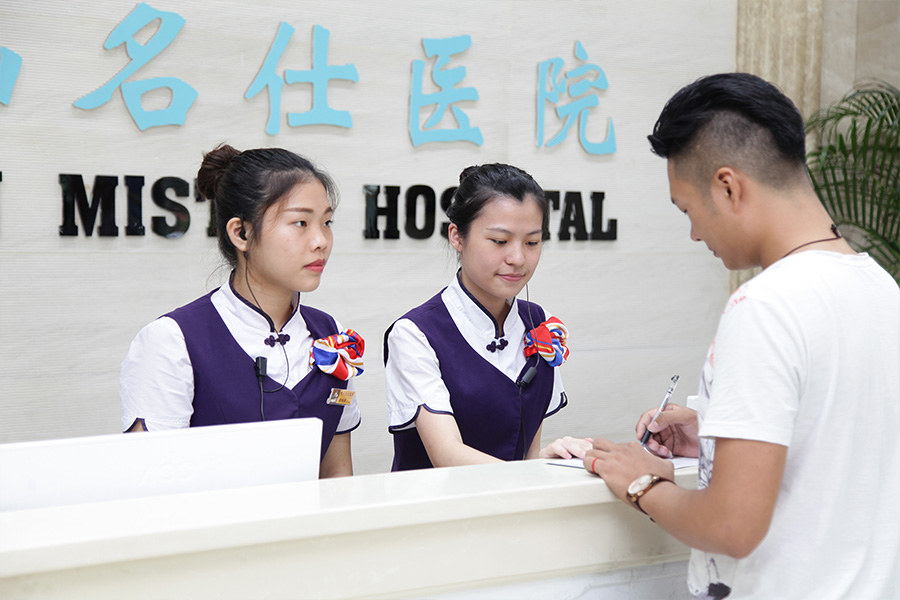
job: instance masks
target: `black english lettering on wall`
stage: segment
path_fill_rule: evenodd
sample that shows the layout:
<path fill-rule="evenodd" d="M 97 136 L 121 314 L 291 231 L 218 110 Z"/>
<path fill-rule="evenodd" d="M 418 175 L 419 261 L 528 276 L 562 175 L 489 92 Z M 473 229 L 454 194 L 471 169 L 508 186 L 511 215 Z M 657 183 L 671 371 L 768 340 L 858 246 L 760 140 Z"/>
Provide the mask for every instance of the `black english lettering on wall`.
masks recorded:
<path fill-rule="evenodd" d="M 145 180 L 143 176 L 128 176 L 126 175 L 124 179 L 127 190 L 127 218 L 128 220 L 125 231 L 127 236 L 141 236 L 145 235 L 145 229 L 142 220 L 142 192 Z"/>
<path fill-rule="evenodd" d="M 435 226 L 435 212 L 436 198 L 434 190 L 430 187 L 425 185 L 413 185 L 407 191 L 405 197 L 406 216 L 405 223 L 405 233 L 412 239 L 427 239 L 433 234 Z M 419 198 L 424 198 L 424 222 L 421 228 L 417 227 Z"/>
<path fill-rule="evenodd" d="M 545 190 L 545 197 L 549 205 L 551 214 L 552 214 L 552 211 L 558 211 L 560 206 L 560 193 L 556 190 Z M 542 240 L 548 240 L 552 238 L 548 226 L 547 230 L 542 233 Z"/>
<path fill-rule="evenodd" d="M 582 195 L 580 191 L 566 191 L 563 197 L 562 208 L 557 235 L 559 240 L 587 241 L 591 240 L 608 241 L 617 239 L 617 220 L 608 219 L 607 228 L 603 229 L 603 204 L 605 192 L 591 191 L 591 231 L 588 232 Z M 433 235 L 437 218 L 436 193 L 432 187 L 416 183 L 405 192 L 405 208 L 404 231 L 411 239 L 427 239 Z M 385 206 L 378 205 L 378 197 L 381 189 L 379 185 L 365 184 L 363 188 L 365 193 L 365 239 L 378 239 L 382 232 L 378 229 L 379 217 L 384 217 L 386 226 L 383 232 L 385 239 L 399 239 L 398 225 L 399 220 L 397 199 L 400 192 L 400 186 L 385 186 Z M 440 197 L 439 204 L 442 214 L 446 214 L 456 190 L 455 186 L 444 190 Z M 546 190 L 545 194 L 552 213 L 560 211 L 560 190 Z M 440 236 L 447 238 L 449 222 L 441 221 Z M 551 238 L 550 231 L 545 231 L 542 237 L 546 240 Z"/>
<path fill-rule="evenodd" d="M 172 239 L 181 237 L 188 230 L 190 223 L 190 213 L 185 206 L 169 198 L 166 192 L 171 189 L 177 197 L 184 198 L 189 197 L 190 191 L 188 182 L 180 178 L 174 177 L 162 177 L 154 183 L 151 193 L 154 204 L 172 213 L 175 217 L 174 225 L 169 225 L 163 216 L 152 216 L 152 231 L 158 235 Z"/>
<path fill-rule="evenodd" d="M 100 236 L 117 236 L 115 198 L 118 176 L 96 175 L 89 202 L 82 174 L 59 174 L 62 196 L 62 223 L 59 227 L 60 236 L 77 236 L 79 229 L 76 221 L 80 220 L 86 236 L 91 236 L 99 213 L 100 223 L 98 230 Z M 617 239 L 617 219 L 607 219 L 604 227 L 603 207 L 605 191 L 590 192 L 591 227 L 589 232 L 581 191 L 566 191 L 562 194 L 557 190 L 545 190 L 551 214 L 559 214 L 557 234 L 560 241 L 611 241 Z M 457 187 L 448 187 L 438 196 L 432 186 L 417 184 L 406 189 L 404 207 L 404 233 L 411 239 L 428 239 L 434 235 L 439 216 L 445 216 Z M 188 207 L 172 198 L 188 198 L 191 194 L 190 182 L 177 177 L 162 177 L 152 185 L 151 196 L 154 204 L 173 215 L 175 221 L 171 223 L 163 216 L 152 216 L 151 230 L 156 234 L 171 239 L 181 238 L 188 230 L 191 222 Z M 363 186 L 365 196 L 365 239 L 399 239 L 399 200 L 401 186 L 384 185 L 384 204 L 378 204 L 382 186 L 367 184 Z M 127 236 L 145 236 L 142 199 L 145 177 L 137 175 L 125 175 L 124 181 L 127 192 L 127 222 L 125 230 Z M 216 237 L 215 202 L 210 202 L 206 235 Z M 438 232 L 447 239 L 449 223 L 442 218 Z M 206 199 L 200 194 L 194 181 L 194 201 L 205 204 Z M 542 239 L 551 239 L 551 234 L 547 230 Z"/>
<path fill-rule="evenodd" d="M 59 236 L 76 236 L 78 232 L 75 215 L 77 210 L 86 236 L 92 236 L 98 210 L 100 214 L 99 236 L 118 236 L 118 229 L 115 223 L 115 191 L 118 181 L 117 176 L 109 176 L 99 175 L 95 177 L 90 204 L 88 201 L 83 179 L 80 174 L 59 174 L 59 181 L 62 191 L 62 224 L 59 228 Z"/>
<path fill-rule="evenodd" d="M 208 237 L 217 237 L 216 214 L 216 202 L 209 202 L 209 218 L 206 231 Z M 194 189 L 194 196 L 195 202 L 206 202 L 206 198 L 201 193 L 197 185 L 196 177 L 193 181 Z"/>
<path fill-rule="evenodd" d="M 564 196 L 562 215 L 559 228 L 558 239 L 562 241 L 571 239 L 571 227 L 575 229 L 574 236 L 575 240 L 580 241 L 588 240 L 588 232 L 587 232 L 581 193 L 576 191 L 574 192 L 566 192 Z"/>
<path fill-rule="evenodd" d="M 440 206 L 443 213 L 445 215 L 452 201 L 453 197 L 457 189 L 457 185 L 452 187 L 448 188 L 441 194 Z M 449 221 L 444 221 L 441 225 L 441 236 L 446 239 L 448 238 Z"/>
<path fill-rule="evenodd" d="M 364 239 L 377 239 L 381 236 L 378 227 L 378 217 L 383 216 L 386 220 L 386 226 L 384 232 L 384 239 L 399 239 L 398 218 L 398 198 L 400 190 L 399 186 L 385 186 L 386 206 L 378 206 L 378 198 L 381 186 L 375 185 L 364 185 L 365 199 L 365 220 Z"/>
<path fill-rule="evenodd" d="M 596 240 L 609 241 L 617 239 L 617 219 L 608 219 L 608 226 L 604 231 L 603 226 L 603 203 L 605 196 L 605 192 L 596 192 L 591 192 L 592 214 L 592 221 L 591 240 Z"/>

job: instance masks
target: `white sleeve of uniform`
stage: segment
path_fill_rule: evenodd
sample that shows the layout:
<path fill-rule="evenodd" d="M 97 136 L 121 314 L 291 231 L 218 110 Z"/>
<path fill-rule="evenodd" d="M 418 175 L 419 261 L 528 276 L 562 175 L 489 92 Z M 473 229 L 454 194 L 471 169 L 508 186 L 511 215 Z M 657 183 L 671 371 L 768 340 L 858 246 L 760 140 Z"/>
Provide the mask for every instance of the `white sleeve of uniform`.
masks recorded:
<path fill-rule="evenodd" d="M 787 314 L 766 301 L 750 297 L 729 308 L 721 319 L 709 360 L 712 364 L 712 378 L 709 405 L 699 431 L 700 436 L 756 440 L 788 446 L 792 437 L 794 422 L 799 405 L 805 370 L 805 359 L 802 355 L 803 340 Z"/>
<path fill-rule="evenodd" d="M 567 405 L 567 397 L 565 393 L 563 382 L 560 369 L 562 365 L 553 369 L 554 377 L 554 382 L 552 396 L 545 415 L 545 418 L 554 414 L 563 408 Z M 555 315 L 545 310 L 545 320 L 548 320 Z M 529 330 L 530 325 L 526 323 L 526 331 Z"/>
<path fill-rule="evenodd" d="M 560 368 L 557 367 L 553 369 L 554 377 L 554 382 L 552 396 L 545 415 L 545 418 L 554 414 L 567 405 L 567 397 L 564 388 Z"/>
<path fill-rule="evenodd" d="M 355 392 L 351 402 L 343 408 L 342 414 L 336 430 L 336 434 L 341 434 L 348 433 L 357 428 L 361 423 L 361 416 Z M 349 380 L 346 390 L 355 391 L 355 377 Z M 339 332 L 344 332 L 345 329 L 340 322 L 332 317 Z M 364 370 L 363 375 L 365 375 L 365 364 L 366 358 L 364 354 Z M 312 368 L 318 368 L 313 365 Z"/>
<path fill-rule="evenodd" d="M 190 426 L 194 390 L 193 371 L 182 331 L 175 321 L 168 317 L 162 317 L 146 325 L 133 340 L 120 372 L 120 393 L 123 431 L 129 429 L 136 419 L 143 419 L 146 429 L 150 431 L 183 428 Z"/>
<path fill-rule="evenodd" d="M 355 391 L 354 378 L 349 379 L 347 389 L 355 392 L 350 404 L 344 407 L 336 430 L 336 434 L 348 433 L 361 425 L 361 417 Z"/>
<path fill-rule="evenodd" d="M 449 393 L 442 379 L 438 358 L 426 337 L 414 323 L 407 319 L 400 319 L 393 326 L 387 340 L 388 358 L 385 370 L 387 400 L 389 413 L 389 429 L 394 430 L 402 430 L 414 427 L 414 420 L 418 413 L 420 406 L 426 406 L 432 412 L 452 414 Z"/>

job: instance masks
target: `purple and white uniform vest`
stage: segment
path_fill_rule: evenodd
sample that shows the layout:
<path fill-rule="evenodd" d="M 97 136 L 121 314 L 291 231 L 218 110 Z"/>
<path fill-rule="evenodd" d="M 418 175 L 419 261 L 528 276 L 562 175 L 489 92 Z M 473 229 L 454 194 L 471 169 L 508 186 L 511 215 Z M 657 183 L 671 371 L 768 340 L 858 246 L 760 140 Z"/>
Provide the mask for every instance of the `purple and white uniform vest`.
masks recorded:
<path fill-rule="evenodd" d="M 231 334 L 210 299 L 214 291 L 165 315 L 173 319 L 182 331 L 193 370 L 194 384 L 193 412 L 190 427 L 260 421 L 260 391 L 253 358 L 247 355 Z M 325 455 L 339 424 L 343 409 L 341 405 L 329 405 L 326 401 L 333 388 L 346 389 L 348 383 L 314 368 L 291 389 L 268 377 L 263 378 L 265 420 L 316 417 L 323 421 L 321 459 Z M 332 317 L 320 310 L 300 305 L 299 310 L 312 337 L 316 339 L 340 333 Z"/>
<path fill-rule="evenodd" d="M 505 461 L 523 459 L 545 417 L 553 395 L 555 371 L 537 354 L 529 358 L 515 381 L 480 356 L 469 344 L 457 328 L 439 293 L 402 317 L 412 321 L 426 337 L 438 359 L 442 380 L 449 393 L 451 407 L 464 444 Z M 390 427 L 394 440 L 394 456 L 392 471 L 433 467 L 416 428 Z M 537 304 L 516 300 L 519 316 L 525 322 L 545 320 L 545 312 Z M 531 366 L 538 370 L 529 384 L 516 384 Z M 385 343 L 385 363 L 388 357 Z"/>

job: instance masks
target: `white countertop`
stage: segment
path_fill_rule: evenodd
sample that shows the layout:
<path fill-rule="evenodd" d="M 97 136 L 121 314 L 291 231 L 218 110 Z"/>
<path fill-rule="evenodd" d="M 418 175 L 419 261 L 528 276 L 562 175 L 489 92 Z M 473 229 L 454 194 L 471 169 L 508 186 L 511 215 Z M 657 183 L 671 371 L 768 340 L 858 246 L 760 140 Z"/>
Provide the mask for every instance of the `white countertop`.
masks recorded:
<path fill-rule="evenodd" d="M 184 556 L 289 542 L 292 548 L 339 538 L 343 534 L 352 534 L 349 539 L 370 531 L 372 540 L 389 539 L 392 530 L 407 537 L 411 528 L 449 525 L 449 530 L 488 516 L 493 524 L 512 516 L 518 531 L 528 533 L 529 514 L 570 515 L 572 509 L 609 512 L 615 530 L 620 522 L 627 530 L 609 535 L 626 535 L 629 548 L 618 561 L 639 562 L 633 543 L 645 543 L 650 552 L 645 561 L 682 559 L 688 551 L 634 510 L 615 498 L 601 479 L 583 470 L 549 464 L 541 460 L 382 474 L 339 479 L 164 496 L 0 513 L 0 590 L 4 590 L 3 579 L 78 568 L 92 568 L 164 557 Z M 686 487 L 695 486 L 696 468 L 677 470 L 677 483 Z"/>

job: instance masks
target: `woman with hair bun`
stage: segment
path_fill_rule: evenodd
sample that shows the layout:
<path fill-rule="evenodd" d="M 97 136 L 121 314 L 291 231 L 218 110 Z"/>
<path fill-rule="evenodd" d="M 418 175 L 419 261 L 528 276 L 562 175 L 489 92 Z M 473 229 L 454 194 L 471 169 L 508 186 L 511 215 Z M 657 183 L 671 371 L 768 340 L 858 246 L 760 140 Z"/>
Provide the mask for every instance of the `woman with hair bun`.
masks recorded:
<path fill-rule="evenodd" d="M 361 423 L 350 379 L 362 372 L 363 339 L 353 330 L 345 330 L 328 314 L 300 303 L 301 294 L 317 288 L 332 248 L 331 220 L 336 206 L 336 189 L 331 179 L 303 157 L 284 149 L 270 148 L 239 151 L 225 144 L 205 154 L 196 182 L 203 196 L 214 203 L 219 248 L 232 270 L 228 282 L 216 290 L 151 322 L 137 334 L 123 363 L 120 378 L 123 426 L 126 431 L 160 430 L 198 426 L 317 416 L 323 421 L 320 477 L 352 475 L 350 432 Z"/>
<path fill-rule="evenodd" d="M 558 368 L 568 357 L 565 326 L 534 303 L 515 299 L 534 273 L 540 257 L 543 234 L 547 229 L 549 208 L 542 189 L 527 172 L 507 164 L 490 164 L 465 168 L 447 214 L 451 222 L 447 233 L 451 247 L 459 253 L 460 269 L 449 285 L 434 297 L 397 320 L 385 334 L 386 379 L 389 421 L 395 449 L 392 471 L 535 458 L 583 456 L 591 441 L 566 437 L 541 450 L 542 420 L 567 405 Z"/>

